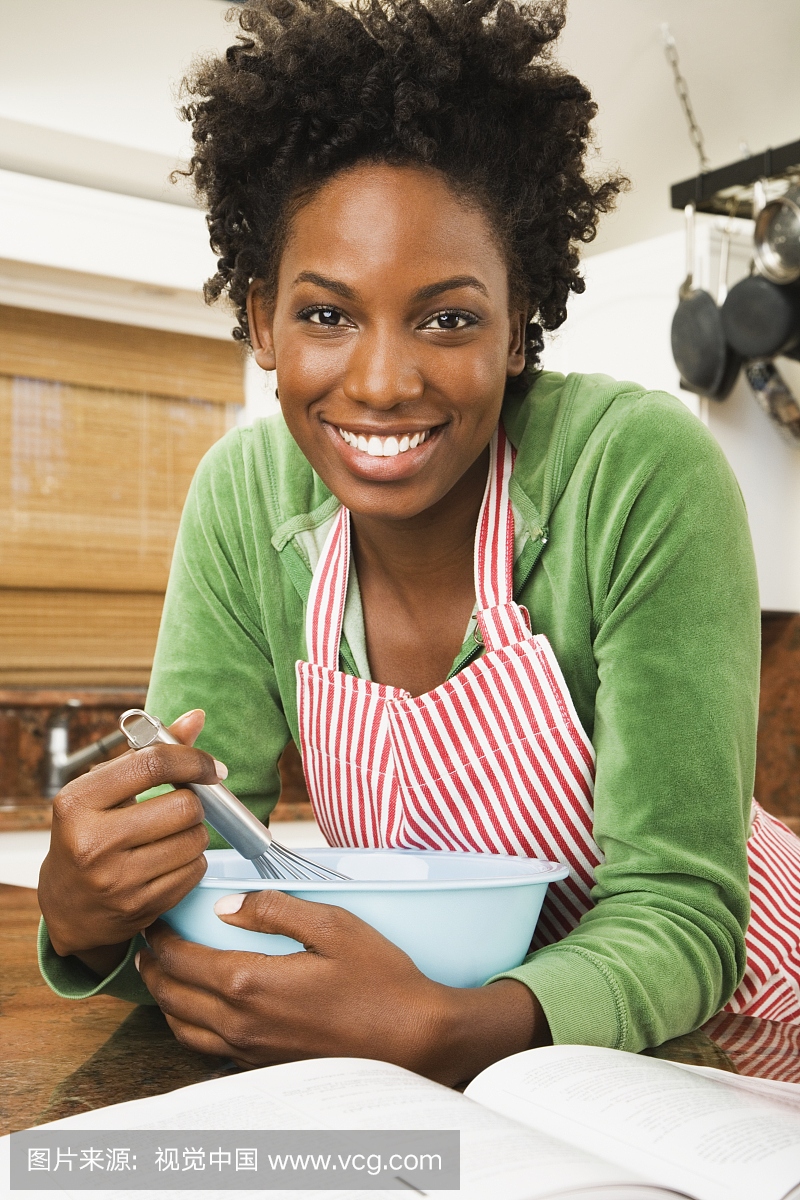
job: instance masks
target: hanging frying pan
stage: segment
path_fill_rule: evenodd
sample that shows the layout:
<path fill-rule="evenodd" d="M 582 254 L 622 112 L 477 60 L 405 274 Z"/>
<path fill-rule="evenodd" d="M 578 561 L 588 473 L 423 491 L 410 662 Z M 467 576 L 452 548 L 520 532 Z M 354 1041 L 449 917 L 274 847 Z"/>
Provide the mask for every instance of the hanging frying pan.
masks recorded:
<path fill-rule="evenodd" d="M 688 390 L 718 400 L 725 400 L 737 379 L 741 362 L 740 355 L 730 348 L 725 337 L 719 305 L 707 291 L 693 287 L 695 259 L 695 205 L 691 204 L 685 207 L 686 233 L 687 275 L 679 291 L 679 304 L 672 322 L 671 337 L 673 357 L 681 376 L 681 386 Z M 728 253 L 730 234 L 727 228 L 723 233 L 720 258 L 719 295 L 722 300 L 726 289 Z"/>
<path fill-rule="evenodd" d="M 753 274 L 737 283 L 731 290 L 722 308 L 722 321 L 726 338 L 735 351 L 746 359 L 767 359 L 784 353 L 796 358 L 800 352 L 800 288 L 795 285 L 780 285 L 760 275 Z"/>

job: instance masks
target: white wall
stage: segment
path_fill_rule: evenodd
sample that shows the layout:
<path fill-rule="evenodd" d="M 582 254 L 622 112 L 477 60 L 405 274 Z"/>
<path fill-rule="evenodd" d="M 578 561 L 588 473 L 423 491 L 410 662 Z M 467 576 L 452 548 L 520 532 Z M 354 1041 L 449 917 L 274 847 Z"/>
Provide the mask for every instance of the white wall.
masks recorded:
<path fill-rule="evenodd" d="M 250 424 L 254 419 L 271 416 L 281 410 L 276 395 L 276 371 L 265 372 L 257 365 L 249 353 L 245 361 L 245 404 L 238 424 Z"/>
<path fill-rule="evenodd" d="M 800 9 L 797 0 L 568 0 L 568 22 L 557 56 L 588 84 L 600 108 L 596 122 L 598 167 L 617 166 L 632 180 L 632 190 L 621 198 L 617 214 L 604 219 L 590 254 L 637 242 L 680 228 L 680 215 L 669 208 L 669 185 L 697 174 L 697 161 L 661 44 L 660 25 L 666 21 L 672 30 L 712 168 L 738 160 L 743 143 L 754 153 L 800 138 L 800 92 L 797 85 Z"/>
<path fill-rule="evenodd" d="M 203 214 L 198 210 L 0 170 L 0 303 L 228 339 L 234 320 L 222 303 L 210 309 L 202 300 L 202 284 L 215 268 Z"/>
<path fill-rule="evenodd" d="M 147 150 L 175 158 L 184 155 L 189 145 L 189 132 L 176 115 L 177 87 L 194 57 L 223 50 L 234 39 L 224 17 L 229 6 L 216 0 L 134 0 L 128 3 L 97 0 L 2 0 L 0 7 L 0 116 L 110 143 Z"/>
<path fill-rule="evenodd" d="M 214 271 L 215 261 L 210 249 L 204 215 L 198 210 L 0 170 L 0 257 L 170 288 L 199 291 L 205 278 Z"/>

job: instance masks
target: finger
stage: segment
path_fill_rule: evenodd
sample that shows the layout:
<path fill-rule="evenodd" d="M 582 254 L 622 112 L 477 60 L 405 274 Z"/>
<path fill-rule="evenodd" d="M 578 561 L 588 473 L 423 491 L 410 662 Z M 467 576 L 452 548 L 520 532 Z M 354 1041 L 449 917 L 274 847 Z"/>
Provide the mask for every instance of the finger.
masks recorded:
<path fill-rule="evenodd" d="M 203 946 L 198 942 L 188 942 L 164 920 L 156 920 L 143 931 L 152 956 L 169 976 L 188 986 L 214 992 L 219 996 L 227 995 L 229 977 L 235 969 L 230 960 L 242 956 L 241 950 L 217 950 L 209 946 Z"/>
<path fill-rule="evenodd" d="M 166 876 L 174 870 L 182 868 L 199 859 L 208 847 L 209 839 L 206 827 L 201 824 L 157 841 L 136 847 L 128 853 L 125 865 L 126 878 L 130 886 L 137 887 Z"/>
<path fill-rule="evenodd" d="M 263 1003 L 266 999 L 273 976 L 278 987 L 277 975 L 287 967 L 288 960 L 306 957 L 301 953 L 275 956 L 255 954 L 249 951 L 219 950 L 184 940 L 164 920 L 158 920 L 143 931 L 152 955 L 160 969 L 170 978 L 191 988 L 201 988 L 208 995 L 213 994 L 219 1002 L 226 1005 L 244 1003 L 250 998 L 257 996 Z"/>
<path fill-rule="evenodd" d="M 207 869 L 207 864 L 204 855 L 200 855 L 191 862 L 168 873 L 143 884 L 138 890 L 136 916 L 132 919 L 133 933 L 149 926 L 163 913 L 175 907 L 202 879 Z"/>
<path fill-rule="evenodd" d="M 260 932 L 282 934 L 301 942 L 306 950 L 324 954 L 330 952 L 352 928 L 353 923 L 362 925 L 358 918 L 338 907 L 301 899 L 279 890 L 265 889 L 223 897 L 213 906 L 217 916 L 228 924 Z"/>
<path fill-rule="evenodd" d="M 192 746 L 202 730 L 206 719 L 206 715 L 203 709 L 193 709 L 178 717 L 169 727 L 169 732 L 185 745 Z"/>
<path fill-rule="evenodd" d="M 213 977 L 226 979 L 227 989 L 219 994 L 205 986 L 205 971 L 200 982 L 179 979 L 164 967 L 163 959 L 144 947 L 136 956 L 136 965 L 149 991 L 165 1015 L 178 1040 L 198 1052 L 230 1057 L 246 1066 L 262 1066 L 271 1061 L 287 1061 L 296 1056 L 290 1051 L 269 1050 L 261 1036 L 253 1045 L 246 1016 L 243 1025 L 241 1008 L 256 992 L 261 1003 L 262 1017 L 267 1017 L 266 1026 L 270 1025 L 263 992 L 256 981 L 248 978 L 247 995 L 243 994 L 239 977 L 219 968 Z M 216 958 L 240 960 L 250 968 L 253 958 L 261 956 L 212 951 Z M 148 938 L 153 934 L 155 940 L 161 933 L 163 946 L 167 940 L 163 930 L 154 928 L 165 924 L 157 921 L 153 930 L 146 931 Z"/>
<path fill-rule="evenodd" d="M 109 848 L 122 850 L 146 846 L 194 827 L 203 826 L 204 818 L 203 808 L 198 797 L 188 789 L 179 789 L 137 804 L 135 808 L 112 811 L 113 829 L 106 829 L 105 825 L 112 826 L 112 820 L 102 823 Z"/>
<path fill-rule="evenodd" d="M 53 837 L 83 869 L 93 867 L 113 871 L 116 881 L 126 880 L 130 885 L 141 884 L 186 863 L 204 852 L 209 840 L 201 803 L 195 794 L 188 790 L 174 791 L 140 804 L 123 805 L 111 810 L 91 815 L 84 812 L 81 819 L 54 825 Z"/>
<path fill-rule="evenodd" d="M 197 979 L 189 982 L 176 978 L 158 955 L 150 948 L 144 947 L 136 954 L 135 965 L 152 996 L 165 1013 L 203 1028 L 218 1029 L 220 1025 L 222 1003 L 216 995 L 207 991 Z"/>
<path fill-rule="evenodd" d="M 223 1058 L 229 1058 L 244 1066 L 266 1065 L 263 1063 L 252 1064 L 243 1059 L 241 1049 L 234 1047 L 213 1031 L 202 1028 L 165 1013 L 165 1017 L 178 1042 L 196 1053 Z"/>
<path fill-rule="evenodd" d="M 130 797 L 164 784 L 180 785 L 192 782 L 205 783 L 217 783 L 228 774 L 226 769 L 209 755 L 197 748 L 180 745 L 154 744 L 133 754 L 113 760 L 67 784 L 54 800 L 54 810 L 59 818 L 89 809 L 99 811 L 113 808 Z"/>

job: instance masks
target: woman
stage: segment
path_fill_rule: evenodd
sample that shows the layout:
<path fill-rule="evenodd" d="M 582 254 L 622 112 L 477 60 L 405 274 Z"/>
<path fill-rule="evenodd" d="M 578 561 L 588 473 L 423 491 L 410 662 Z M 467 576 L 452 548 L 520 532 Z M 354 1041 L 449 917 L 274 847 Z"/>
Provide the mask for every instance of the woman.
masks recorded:
<path fill-rule="evenodd" d="M 277 371 L 282 417 L 229 433 L 201 463 L 186 505 L 171 575 L 148 703 L 187 745 L 155 748 L 106 765 L 66 787 L 55 803 L 52 848 L 41 878 L 43 972 L 61 995 L 123 994 L 157 1000 L 182 1043 L 250 1066 L 329 1053 L 383 1058 L 454 1084 L 507 1054 L 553 1040 L 640 1049 L 697 1027 L 731 998 L 744 972 L 748 902 L 746 848 L 754 768 L 759 626 L 755 573 L 741 496 L 717 445 L 677 400 L 604 378 L 539 373 L 542 332 L 563 322 L 568 292 L 581 290 L 577 252 L 621 185 L 587 180 L 582 165 L 594 107 L 584 86 L 549 63 L 548 51 L 563 22 L 560 5 L 369 0 L 355 13 L 327 1 L 255 0 L 239 14 L 244 34 L 223 59 L 202 65 L 190 89 L 196 148 L 191 170 L 206 204 L 219 267 L 207 294 L 229 296 L 258 366 Z M 273 959 L 188 945 L 159 923 L 136 936 L 202 878 L 208 835 L 187 781 L 223 778 L 265 820 L 279 796 L 278 758 L 291 737 L 300 745 L 315 812 L 331 842 L 358 845 L 434 846 L 561 857 L 572 876 L 547 904 L 535 953 L 484 988 L 457 990 L 432 983 L 397 949 L 352 915 L 273 892 L 228 898 L 218 911 L 231 924 L 295 936 L 311 952 Z M 170 782 L 179 789 L 133 806 L 136 793 Z M 462 716 L 445 715 L 456 692 Z"/>

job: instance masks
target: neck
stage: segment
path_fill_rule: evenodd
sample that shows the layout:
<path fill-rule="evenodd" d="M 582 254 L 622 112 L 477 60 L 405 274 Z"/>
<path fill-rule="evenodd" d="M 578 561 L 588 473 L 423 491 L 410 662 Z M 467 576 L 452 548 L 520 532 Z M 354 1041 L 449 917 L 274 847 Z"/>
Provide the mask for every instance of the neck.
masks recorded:
<path fill-rule="evenodd" d="M 416 588 L 423 580 L 432 583 L 439 575 L 452 581 L 454 572 L 472 571 L 474 541 L 478 518 L 487 480 L 489 453 L 487 448 L 443 499 L 432 507 L 412 518 L 400 521 L 352 514 L 353 547 L 357 570 L 361 573 L 364 568 L 378 571 L 402 593 Z"/>

